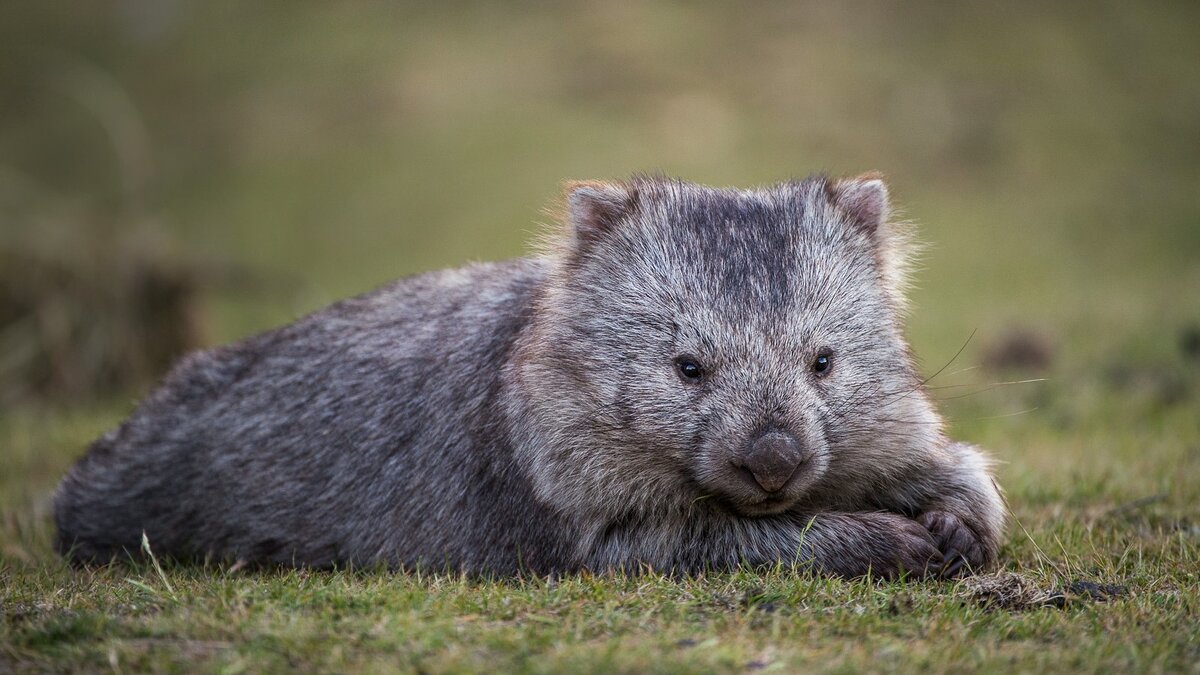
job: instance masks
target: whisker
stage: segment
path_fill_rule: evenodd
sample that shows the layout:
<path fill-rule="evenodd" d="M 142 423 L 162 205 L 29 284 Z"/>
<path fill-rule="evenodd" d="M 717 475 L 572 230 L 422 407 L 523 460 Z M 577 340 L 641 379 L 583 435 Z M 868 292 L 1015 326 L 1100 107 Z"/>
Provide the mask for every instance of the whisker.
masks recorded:
<path fill-rule="evenodd" d="M 978 328 L 971 331 L 971 333 L 951 359 L 937 371 L 921 382 L 921 386 L 923 386 L 938 376 L 956 360 L 960 356 L 977 333 Z"/>
<path fill-rule="evenodd" d="M 1047 377 L 1034 379 L 1006 382 L 994 383 L 976 391 L 966 393 L 952 396 L 939 397 L 935 400 L 941 401 L 954 400 L 968 397 L 983 393 L 1005 386 L 1041 382 L 1047 381 Z M 956 386 L 974 386 L 972 385 L 950 385 L 940 388 L 950 388 Z"/>
<path fill-rule="evenodd" d="M 983 384 L 970 383 L 966 383 L 946 385 L 939 385 L 926 388 L 932 390 L 955 388 L 960 388 L 974 386 L 995 386 L 1030 383 L 1048 381 L 1050 378 L 1035 378 L 1033 379 L 995 382 Z"/>
<path fill-rule="evenodd" d="M 938 426 L 941 423 L 937 421 L 880 417 L 869 417 L 863 419 L 864 422 L 877 423 L 886 423 L 910 425 Z"/>
<path fill-rule="evenodd" d="M 909 395 L 924 388 L 926 384 L 938 376 L 956 360 L 961 355 L 978 331 L 976 327 L 971 333 L 951 359 L 944 365 L 931 375 L 923 380 L 900 396 L 897 400 L 903 399 Z M 892 400 L 887 400 L 880 403 L 884 405 L 895 402 Z"/>
<path fill-rule="evenodd" d="M 974 418 L 969 421 L 976 421 L 1000 419 L 1017 416 L 1035 411 L 1040 408 L 1036 406 L 1034 407 L 1010 413 L 999 415 Z"/>
<path fill-rule="evenodd" d="M 960 374 L 966 372 L 979 369 L 981 367 L 978 365 L 974 365 L 961 368 L 957 370 L 946 373 L 946 376 L 949 377 Z"/>

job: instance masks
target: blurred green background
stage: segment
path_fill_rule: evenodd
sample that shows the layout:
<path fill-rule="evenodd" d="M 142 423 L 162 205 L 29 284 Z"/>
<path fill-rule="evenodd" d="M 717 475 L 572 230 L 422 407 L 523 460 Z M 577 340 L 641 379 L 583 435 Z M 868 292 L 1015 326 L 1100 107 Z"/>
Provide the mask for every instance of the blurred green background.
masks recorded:
<path fill-rule="evenodd" d="M 1200 3 L 978 3 L 415 3 L 189 2 L 181 0 L 126 0 L 122 2 L 7 2 L 0 27 L 0 367 L 9 411 L 105 410 L 85 426 L 96 431 L 117 420 L 181 348 L 223 342 L 291 320 L 330 301 L 421 270 L 523 254 L 565 179 L 614 178 L 655 170 L 705 183 L 746 186 L 824 170 L 839 175 L 881 170 L 928 246 L 918 280 L 909 334 L 928 374 L 953 361 L 934 381 L 959 434 L 993 443 L 1002 459 L 1020 459 L 1032 483 L 1041 468 L 1018 454 L 1024 435 L 1115 424 L 1110 407 L 1139 425 L 1195 400 L 1200 288 Z M 1080 442 L 1055 442 L 1047 463 Z M 1050 382 L 996 387 L 1002 381 L 1042 378 Z"/>

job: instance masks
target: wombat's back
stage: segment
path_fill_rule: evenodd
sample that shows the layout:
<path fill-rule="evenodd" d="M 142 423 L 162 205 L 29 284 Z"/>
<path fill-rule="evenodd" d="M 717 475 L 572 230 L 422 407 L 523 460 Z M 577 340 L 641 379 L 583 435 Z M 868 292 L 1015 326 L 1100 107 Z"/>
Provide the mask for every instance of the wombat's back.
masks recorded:
<path fill-rule="evenodd" d="M 414 277 L 324 309 L 293 324 L 235 344 L 187 357 L 120 427 L 99 439 L 60 484 L 55 503 L 59 550 L 81 560 L 105 560 L 123 552 L 136 552 L 145 531 L 155 552 L 183 558 L 212 557 L 320 566 L 348 562 L 428 563 L 470 569 L 511 567 L 520 545 L 537 548 L 535 541 L 490 542 L 498 530 L 494 519 L 505 516 L 522 523 L 545 516 L 504 509 L 506 496 L 530 491 L 512 471 L 498 410 L 499 372 L 543 271 L 529 260 L 464 268 Z"/>

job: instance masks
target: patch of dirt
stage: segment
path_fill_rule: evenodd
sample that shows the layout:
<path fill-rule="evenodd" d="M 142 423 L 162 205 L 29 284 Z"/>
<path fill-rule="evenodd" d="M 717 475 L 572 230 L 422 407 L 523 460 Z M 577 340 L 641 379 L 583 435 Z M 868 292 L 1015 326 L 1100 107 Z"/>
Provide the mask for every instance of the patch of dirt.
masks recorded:
<path fill-rule="evenodd" d="M 988 609 L 996 609 L 1015 612 L 1045 608 L 1065 609 L 1086 602 L 1105 602 L 1128 594 L 1128 587 L 1101 583 L 1083 579 L 1073 580 L 1064 587 L 1046 586 L 1026 576 L 1012 572 L 998 572 L 993 574 L 970 577 L 961 582 L 960 587 L 970 600 Z"/>
<path fill-rule="evenodd" d="M 1102 602 L 1128 594 L 1128 588 L 1120 585 L 1105 584 L 1084 580 L 1076 580 L 1067 585 L 1067 592 L 1077 597 Z"/>

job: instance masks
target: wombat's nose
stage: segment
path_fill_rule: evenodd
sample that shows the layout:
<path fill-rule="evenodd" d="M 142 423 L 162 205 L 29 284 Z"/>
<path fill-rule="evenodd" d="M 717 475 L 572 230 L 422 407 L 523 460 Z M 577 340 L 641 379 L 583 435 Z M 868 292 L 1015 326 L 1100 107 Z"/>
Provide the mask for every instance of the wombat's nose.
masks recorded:
<path fill-rule="evenodd" d="M 771 431 L 756 438 L 751 444 L 748 452 L 741 460 L 740 464 L 752 474 L 756 482 L 767 492 L 776 492 L 783 488 L 799 466 L 803 461 L 803 453 L 799 441 L 791 434 L 775 431 Z"/>

